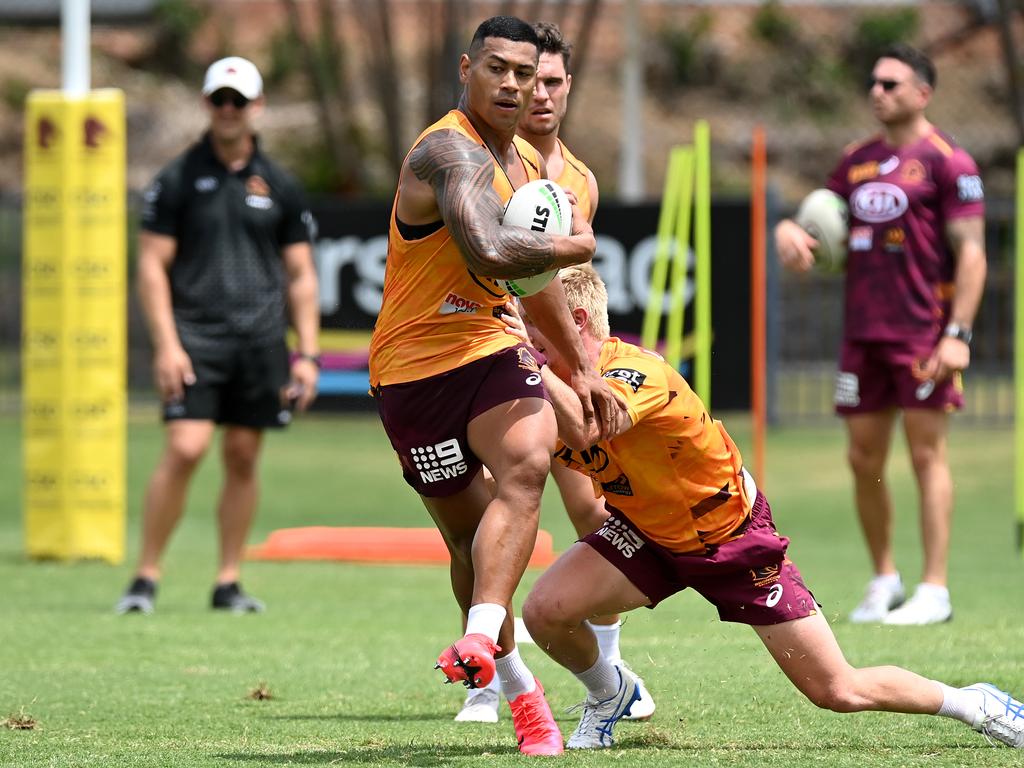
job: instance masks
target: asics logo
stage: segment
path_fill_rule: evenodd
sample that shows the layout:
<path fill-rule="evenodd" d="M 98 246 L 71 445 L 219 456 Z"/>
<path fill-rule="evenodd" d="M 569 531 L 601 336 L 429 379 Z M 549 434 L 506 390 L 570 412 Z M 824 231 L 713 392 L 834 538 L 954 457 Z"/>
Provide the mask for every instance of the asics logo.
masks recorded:
<path fill-rule="evenodd" d="M 766 601 L 767 607 L 775 607 L 780 601 L 785 588 L 780 584 L 775 584 L 769 591 Z"/>

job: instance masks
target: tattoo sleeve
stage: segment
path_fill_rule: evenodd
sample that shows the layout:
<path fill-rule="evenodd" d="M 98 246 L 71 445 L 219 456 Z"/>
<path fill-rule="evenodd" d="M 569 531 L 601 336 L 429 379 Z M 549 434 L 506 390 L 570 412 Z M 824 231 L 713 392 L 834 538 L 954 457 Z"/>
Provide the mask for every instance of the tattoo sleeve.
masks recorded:
<path fill-rule="evenodd" d="M 434 190 L 443 221 L 460 248 L 468 268 L 474 273 L 491 278 L 512 278 L 530 276 L 552 269 L 555 265 L 555 250 L 551 236 L 519 228 L 501 226 L 503 206 L 493 187 L 494 173 L 494 159 L 488 150 L 455 131 L 437 131 L 429 134 L 414 148 L 409 157 L 409 166 L 417 178 L 431 185 Z"/>
<path fill-rule="evenodd" d="M 983 253 L 985 248 L 984 237 L 984 221 L 982 217 L 971 216 L 953 219 L 946 224 L 946 237 L 955 256 L 959 258 L 965 246 L 979 248 Z"/>

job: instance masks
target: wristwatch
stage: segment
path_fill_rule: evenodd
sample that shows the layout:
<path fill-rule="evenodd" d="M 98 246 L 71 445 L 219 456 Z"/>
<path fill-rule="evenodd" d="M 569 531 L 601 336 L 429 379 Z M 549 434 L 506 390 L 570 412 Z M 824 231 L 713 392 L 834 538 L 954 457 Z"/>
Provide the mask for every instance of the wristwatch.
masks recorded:
<path fill-rule="evenodd" d="M 299 353 L 298 358 L 309 361 L 313 363 L 318 369 L 322 367 L 321 354 Z"/>
<path fill-rule="evenodd" d="M 951 321 L 945 328 L 943 332 L 943 336 L 957 339 L 969 345 L 972 341 L 973 335 L 972 329 L 968 326 L 959 324 Z"/>

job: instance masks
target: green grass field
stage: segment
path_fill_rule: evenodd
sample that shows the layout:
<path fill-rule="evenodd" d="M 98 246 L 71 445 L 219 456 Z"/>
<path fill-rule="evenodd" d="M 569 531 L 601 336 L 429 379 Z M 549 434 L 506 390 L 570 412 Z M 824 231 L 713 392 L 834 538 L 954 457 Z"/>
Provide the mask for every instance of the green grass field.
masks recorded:
<path fill-rule="evenodd" d="M 31 563 L 23 555 L 19 494 L 18 423 L 7 417 L 0 425 L 0 591 L 0 719 L 24 714 L 38 721 L 35 730 L 0 729 L 0 766 L 318 766 L 323 765 L 442 766 L 471 764 L 486 754 L 489 766 L 520 764 L 506 707 L 499 726 L 453 723 L 463 689 L 442 686 L 432 660 L 459 629 L 445 567 L 352 566 L 338 563 L 250 563 L 245 574 L 246 587 L 269 603 L 266 615 L 216 616 L 207 607 L 215 553 L 213 509 L 218 483 L 217 461 L 207 462 L 194 485 L 188 511 L 168 553 L 156 615 L 115 617 L 110 609 L 129 578 L 136 549 L 138 502 L 162 435 L 148 412 L 131 421 L 129 453 L 129 561 L 123 565 Z M 1011 432 L 954 430 L 952 449 L 958 499 L 951 572 L 956 619 L 943 627 L 898 629 L 849 625 L 842 619 L 859 598 L 868 574 L 867 559 L 855 524 L 839 424 L 812 430 L 779 430 L 770 435 L 767 489 L 780 529 L 795 540 L 789 550 L 832 621 L 849 659 L 858 666 L 893 662 L 958 686 L 987 679 L 1024 694 L 1024 606 L 1021 561 L 1013 549 Z M 651 723 L 620 725 L 616 749 L 559 758 L 572 765 L 719 766 L 1020 766 L 1020 752 L 989 747 L 983 738 L 951 720 L 870 713 L 844 716 L 817 710 L 790 687 L 748 628 L 718 623 L 714 611 L 694 594 L 682 594 L 653 611 L 634 612 L 623 630 L 623 652 L 648 683 L 659 707 Z M 373 416 L 301 419 L 289 432 L 269 437 L 263 471 L 263 499 L 253 541 L 277 528 L 300 525 L 429 525 L 428 518 L 402 480 L 385 437 Z M 894 452 L 890 475 L 898 510 L 898 554 L 905 575 L 912 583 L 920 566 L 914 491 L 901 441 Z M 583 697 L 578 683 L 529 644 L 523 654 L 542 680 L 566 736 L 578 718 L 563 711 Z M 551 491 L 541 520 L 561 549 L 571 542 L 570 527 Z M 750 442 L 743 418 L 725 419 L 742 448 Z M 248 693 L 264 683 L 273 698 L 254 701 Z M 518 600 L 537 574 L 530 571 Z"/>

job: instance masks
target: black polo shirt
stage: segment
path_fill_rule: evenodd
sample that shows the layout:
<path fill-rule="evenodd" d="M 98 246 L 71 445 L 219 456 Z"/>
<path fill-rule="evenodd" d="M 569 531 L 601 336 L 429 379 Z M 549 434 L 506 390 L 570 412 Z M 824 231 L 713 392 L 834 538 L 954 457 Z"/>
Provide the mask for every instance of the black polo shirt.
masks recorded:
<path fill-rule="evenodd" d="M 257 143 L 246 167 L 232 173 L 216 158 L 208 134 L 163 169 L 146 192 L 142 229 L 176 238 L 177 251 L 169 272 L 174 318 L 183 344 L 211 347 L 238 341 L 258 344 L 283 338 L 286 328 L 286 274 L 281 256 L 282 246 L 311 241 L 313 222 L 298 182 L 261 153 Z"/>

